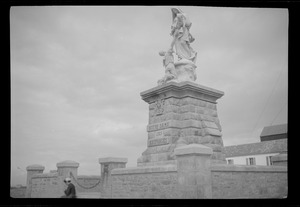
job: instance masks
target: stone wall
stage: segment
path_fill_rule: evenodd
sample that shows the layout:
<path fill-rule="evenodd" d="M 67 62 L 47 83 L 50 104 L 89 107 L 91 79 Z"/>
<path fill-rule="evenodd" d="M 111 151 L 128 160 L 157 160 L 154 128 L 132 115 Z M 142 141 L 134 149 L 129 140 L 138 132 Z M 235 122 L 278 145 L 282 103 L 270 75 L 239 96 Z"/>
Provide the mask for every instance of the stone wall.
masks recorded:
<path fill-rule="evenodd" d="M 31 198 L 58 198 L 64 195 L 63 182 L 59 176 L 55 173 L 49 173 L 45 174 L 37 174 L 32 177 L 32 181 Z"/>
<path fill-rule="evenodd" d="M 288 192 L 287 175 L 287 166 L 257 166 L 235 165 L 218 164 L 208 165 L 198 164 L 201 162 L 190 162 L 196 159 L 195 155 L 196 151 L 189 148 L 190 158 L 186 157 L 188 155 L 181 156 L 179 150 L 177 153 L 179 157 L 179 162 L 175 164 L 126 168 L 116 168 L 109 171 L 107 184 L 104 187 L 102 181 L 95 187 L 90 189 L 82 188 L 74 181 L 75 186 L 78 193 L 86 193 L 99 192 L 99 197 L 108 198 L 202 198 L 225 199 L 248 198 L 282 198 L 286 196 Z M 31 192 L 30 197 L 35 198 L 60 198 L 64 193 L 65 185 L 63 182 L 64 177 L 58 175 L 58 173 L 38 173 L 31 176 Z M 88 188 L 93 186 L 99 182 L 100 176 L 89 176 L 77 175 L 77 183 Z M 203 181 L 212 180 L 204 185 Z M 106 193 L 102 195 L 103 186 Z M 184 169 L 192 172 L 187 174 Z M 187 150 L 185 146 L 180 150 Z M 188 186 L 189 183 L 196 186 Z M 200 159 L 204 155 L 199 155 Z M 194 167 L 199 165 L 199 169 Z M 208 169 L 204 171 L 203 167 Z M 192 167 L 194 169 L 187 170 Z"/>
<path fill-rule="evenodd" d="M 225 199 L 248 198 L 282 198 L 287 195 L 288 190 L 287 177 L 287 168 L 279 166 L 256 166 L 234 165 L 215 165 L 211 167 L 212 181 L 212 191 L 214 199 Z"/>
<path fill-rule="evenodd" d="M 67 187 L 63 180 L 67 177 L 70 177 L 72 181 L 76 188 L 76 193 L 82 193 L 99 192 L 100 195 L 101 183 L 101 175 L 90 176 L 80 175 L 78 176 L 77 174 L 79 163 L 72 161 L 68 160 L 61 162 L 57 163 L 57 170 L 53 170 L 49 173 L 43 173 L 44 167 L 41 165 L 31 165 L 27 167 L 27 180 L 26 197 L 31 198 L 59 198 L 64 195 L 64 191 Z"/>
<path fill-rule="evenodd" d="M 85 192 L 100 192 L 101 188 L 101 182 L 99 183 L 100 178 L 101 180 L 101 176 L 92 175 L 86 176 L 88 175 L 78 175 L 77 177 L 77 181 L 79 184 L 79 185 L 75 182 L 74 184 L 78 193 Z"/>
<path fill-rule="evenodd" d="M 172 164 L 126 168 L 127 159 L 123 158 L 100 158 L 99 162 L 101 165 L 101 176 L 81 176 L 76 174 L 76 180 L 71 181 L 75 184 L 78 193 L 97 193 L 97 196 L 104 198 L 172 198 L 194 198 L 201 199 L 205 198 L 220 199 L 253 198 L 282 198 L 286 196 L 288 192 L 287 175 L 287 166 L 250 166 L 240 165 L 210 164 L 211 159 L 212 149 L 206 146 L 197 144 L 193 144 L 180 147 L 175 150 L 178 161 Z M 42 173 L 39 171 L 35 174 L 30 173 L 33 168 L 32 165 L 29 171 L 30 185 L 27 189 L 30 193 L 29 197 L 36 198 L 58 198 L 62 196 L 66 187 L 63 181 L 70 172 L 66 169 L 52 173 Z M 101 182 L 95 187 L 88 189 L 98 183 L 101 179 Z M 63 172 L 67 174 L 60 175 L 59 172 Z M 87 187 L 82 189 L 80 185 Z M 69 170 L 74 170 L 72 166 Z M 107 165 L 107 171 L 104 169 Z M 33 166 L 36 168 L 41 166 Z"/>
<path fill-rule="evenodd" d="M 63 178 L 57 175 L 59 174 L 55 173 L 48 173 L 46 174 L 37 174 L 33 176 L 31 181 L 32 185 L 31 194 L 31 198 L 58 198 L 64 195 L 64 191 L 66 187 L 65 183 L 63 182 Z M 92 176 L 79 175 L 77 178 L 77 182 L 75 181 L 71 182 L 75 185 L 76 191 L 78 193 L 80 193 L 85 192 L 83 193 L 92 192 L 99 192 L 100 195 L 100 192 L 101 184 L 96 184 L 99 182 L 100 176 L 96 176 L 90 175 Z M 79 185 L 77 183 L 78 181 Z"/>
<path fill-rule="evenodd" d="M 168 198 L 178 198 L 177 175 L 177 167 L 173 165 L 167 166 L 152 166 L 144 167 L 130 168 L 114 169 L 111 174 L 112 178 L 111 195 L 112 198 Z"/>

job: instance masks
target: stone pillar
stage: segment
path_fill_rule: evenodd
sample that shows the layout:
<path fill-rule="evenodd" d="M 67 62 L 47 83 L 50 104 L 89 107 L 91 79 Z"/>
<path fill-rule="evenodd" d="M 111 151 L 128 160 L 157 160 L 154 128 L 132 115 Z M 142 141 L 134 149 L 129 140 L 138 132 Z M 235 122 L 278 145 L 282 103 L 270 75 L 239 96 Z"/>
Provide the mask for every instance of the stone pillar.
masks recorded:
<path fill-rule="evenodd" d="M 279 155 L 274 156 L 271 158 L 273 165 L 278 166 L 287 166 L 288 159 L 287 152 L 282 152 L 284 153 L 280 153 Z"/>
<path fill-rule="evenodd" d="M 26 171 L 27 169 L 27 175 L 26 190 L 25 197 L 27 198 L 31 198 L 32 184 L 32 178 L 34 174 L 42 174 L 45 168 L 44 166 L 35 164 L 36 165 L 33 165 L 27 166 Z"/>
<path fill-rule="evenodd" d="M 118 168 L 125 168 L 128 161 L 128 159 L 126 158 L 106 157 L 108 158 L 99 158 L 100 169 L 101 173 L 101 197 L 111 198 L 112 197 L 111 190 L 112 190 L 111 173 L 112 170 Z"/>
<path fill-rule="evenodd" d="M 67 161 L 63 161 L 56 164 L 57 168 L 58 176 L 59 176 L 63 179 L 64 179 L 67 177 L 73 178 L 71 176 L 71 171 L 72 173 L 73 177 L 77 179 L 77 175 L 79 164 L 79 163 L 69 160 L 65 160 Z"/>
<path fill-rule="evenodd" d="M 187 199 L 212 198 L 212 193 L 211 170 L 210 166 L 211 164 L 211 157 L 213 150 L 206 146 L 199 144 L 192 144 L 184 146 L 175 149 L 175 153 L 177 158 L 178 187 L 180 194 L 180 198 Z"/>
<path fill-rule="evenodd" d="M 217 163 L 226 163 L 220 123 L 218 118 L 217 109 L 217 100 L 223 96 L 224 92 L 187 81 L 178 83 L 174 82 L 169 82 L 163 85 L 155 87 L 141 93 L 142 99 L 149 104 L 149 122 L 147 127 L 148 137 L 146 149 L 138 160 L 138 166 L 157 165 L 171 161 L 176 159 L 174 149 L 180 146 L 192 144 L 202 144 L 213 149 L 212 162 Z"/>

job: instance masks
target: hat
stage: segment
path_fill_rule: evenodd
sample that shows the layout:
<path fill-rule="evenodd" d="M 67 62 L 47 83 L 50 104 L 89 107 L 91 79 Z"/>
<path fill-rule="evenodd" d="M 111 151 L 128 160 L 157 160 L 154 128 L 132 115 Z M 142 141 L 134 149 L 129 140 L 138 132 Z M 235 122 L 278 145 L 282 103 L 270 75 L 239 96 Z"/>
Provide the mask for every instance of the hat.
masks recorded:
<path fill-rule="evenodd" d="M 71 180 L 68 176 L 67 179 L 66 177 L 64 181 L 67 182 L 71 182 Z"/>

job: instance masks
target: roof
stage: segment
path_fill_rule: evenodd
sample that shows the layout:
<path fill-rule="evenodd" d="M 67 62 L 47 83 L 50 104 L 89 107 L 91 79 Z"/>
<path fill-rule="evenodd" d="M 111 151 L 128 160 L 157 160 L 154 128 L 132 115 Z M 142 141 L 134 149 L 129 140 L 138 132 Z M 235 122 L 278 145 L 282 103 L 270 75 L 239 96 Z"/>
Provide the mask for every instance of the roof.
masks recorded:
<path fill-rule="evenodd" d="M 278 140 L 274 140 L 262 142 L 248 144 L 236 145 L 224 147 L 224 149 L 226 157 L 234 157 L 252 155 L 262 154 L 275 153 L 280 152 L 287 151 L 287 139 L 280 139 Z"/>
<path fill-rule="evenodd" d="M 264 127 L 261 133 L 260 137 L 269 136 L 281 134 L 287 134 L 287 124 L 282 124 L 280 125 L 275 125 Z"/>

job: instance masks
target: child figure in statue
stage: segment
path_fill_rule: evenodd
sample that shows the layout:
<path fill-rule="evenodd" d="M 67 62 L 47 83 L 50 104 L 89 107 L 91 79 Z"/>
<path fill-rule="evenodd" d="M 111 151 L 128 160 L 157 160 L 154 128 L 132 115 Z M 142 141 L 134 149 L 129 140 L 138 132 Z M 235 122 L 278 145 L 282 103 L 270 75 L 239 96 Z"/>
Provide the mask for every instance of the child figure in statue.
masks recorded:
<path fill-rule="evenodd" d="M 164 57 L 163 62 L 163 64 L 165 68 L 165 76 L 161 79 L 158 81 L 158 85 L 161 85 L 171 80 L 176 79 L 176 73 L 174 63 L 173 51 L 174 52 L 172 49 L 170 49 L 166 52 L 165 51 L 161 51 L 160 50 L 159 55 Z"/>

